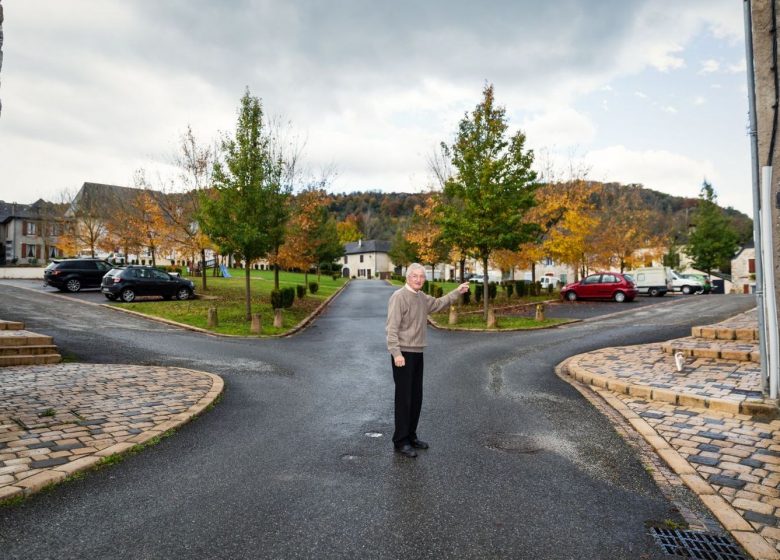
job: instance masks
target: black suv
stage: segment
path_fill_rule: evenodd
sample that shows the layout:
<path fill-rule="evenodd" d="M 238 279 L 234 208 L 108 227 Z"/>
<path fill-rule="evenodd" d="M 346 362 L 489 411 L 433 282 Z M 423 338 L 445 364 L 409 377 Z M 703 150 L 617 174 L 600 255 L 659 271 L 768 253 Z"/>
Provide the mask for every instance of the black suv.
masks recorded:
<path fill-rule="evenodd" d="M 186 300 L 193 297 L 194 289 L 194 283 L 190 281 L 149 266 L 131 266 L 111 269 L 103 278 L 101 289 L 102 293 L 110 300 L 120 299 L 125 302 L 132 302 L 139 296 L 162 296 L 165 300 L 173 299 Z"/>
<path fill-rule="evenodd" d="M 103 276 L 112 268 L 111 264 L 102 259 L 84 258 L 54 260 L 44 269 L 44 284 L 54 287 L 62 291 L 77 292 L 84 288 L 95 288 L 100 287 Z"/>

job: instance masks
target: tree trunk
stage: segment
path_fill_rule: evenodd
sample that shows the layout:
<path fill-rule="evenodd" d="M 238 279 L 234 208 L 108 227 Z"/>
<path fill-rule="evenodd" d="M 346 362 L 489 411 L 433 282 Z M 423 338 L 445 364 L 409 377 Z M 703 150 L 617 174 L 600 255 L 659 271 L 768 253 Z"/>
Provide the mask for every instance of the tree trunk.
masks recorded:
<path fill-rule="evenodd" d="M 246 295 L 245 299 L 246 303 L 246 320 L 251 322 L 251 303 L 250 280 L 250 271 L 248 265 L 245 269 L 245 289 Z"/>
<path fill-rule="evenodd" d="M 464 282 L 465 272 L 465 258 L 461 258 L 459 262 L 460 274 L 460 283 Z"/>
<path fill-rule="evenodd" d="M 274 284 L 275 290 L 279 290 L 279 266 L 278 264 L 274 264 Z"/>
<path fill-rule="evenodd" d="M 207 287 L 206 259 L 205 256 L 205 248 L 202 248 L 200 253 L 202 265 L 201 269 L 202 287 L 203 291 L 206 291 Z"/>
<path fill-rule="evenodd" d="M 484 273 L 483 278 L 483 308 L 484 318 L 487 323 L 488 318 L 489 302 L 489 285 L 488 262 L 488 257 L 483 257 L 483 269 Z"/>

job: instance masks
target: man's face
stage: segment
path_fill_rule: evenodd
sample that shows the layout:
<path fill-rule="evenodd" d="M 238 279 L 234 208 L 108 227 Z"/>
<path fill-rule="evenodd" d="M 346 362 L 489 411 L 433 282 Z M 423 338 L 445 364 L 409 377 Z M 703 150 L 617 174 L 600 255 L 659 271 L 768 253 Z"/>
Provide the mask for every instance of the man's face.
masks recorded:
<path fill-rule="evenodd" d="M 419 270 L 415 270 L 407 276 L 407 282 L 412 289 L 419 291 L 422 287 L 425 281 L 425 273 Z"/>

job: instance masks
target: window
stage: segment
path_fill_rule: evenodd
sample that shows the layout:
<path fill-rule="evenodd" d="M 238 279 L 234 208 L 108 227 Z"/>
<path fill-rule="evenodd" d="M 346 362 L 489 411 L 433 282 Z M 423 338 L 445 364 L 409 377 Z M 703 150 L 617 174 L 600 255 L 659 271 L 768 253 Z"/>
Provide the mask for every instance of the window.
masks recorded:
<path fill-rule="evenodd" d="M 360 257 L 360 261 L 361 263 L 364 262 L 364 255 L 361 254 Z"/>
<path fill-rule="evenodd" d="M 348 257 L 346 254 L 344 257 L 344 264 L 348 264 Z"/>
<path fill-rule="evenodd" d="M 603 274 L 602 277 L 601 282 L 604 283 L 614 283 L 618 282 L 618 280 L 615 275 L 611 274 Z"/>
<path fill-rule="evenodd" d="M 154 279 L 163 280 L 169 280 L 169 276 L 165 273 L 161 271 L 157 270 L 152 270 L 152 275 Z"/>
<path fill-rule="evenodd" d="M 598 283 L 601 277 L 601 275 L 597 274 L 595 275 L 589 276 L 585 278 L 582 282 L 584 284 L 591 284 Z"/>
<path fill-rule="evenodd" d="M 750 274 L 754 274 L 755 272 L 755 259 L 748 259 L 748 271 Z"/>
<path fill-rule="evenodd" d="M 37 228 L 37 224 L 35 222 L 31 222 L 23 221 L 23 235 L 27 235 L 32 236 L 36 235 Z"/>

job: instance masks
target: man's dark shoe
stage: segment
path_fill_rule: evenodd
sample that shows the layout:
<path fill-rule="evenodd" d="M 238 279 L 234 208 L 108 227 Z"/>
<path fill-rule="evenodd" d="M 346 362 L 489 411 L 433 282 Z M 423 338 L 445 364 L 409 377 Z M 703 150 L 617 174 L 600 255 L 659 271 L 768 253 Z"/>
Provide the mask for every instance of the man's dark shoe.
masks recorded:
<path fill-rule="evenodd" d="M 395 448 L 396 452 L 406 457 L 411 458 L 415 458 L 418 456 L 412 445 L 408 444 L 403 445 Z"/>
<path fill-rule="evenodd" d="M 416 449 L 422 449 L 424 450 L 429 448 L 429 444 L 425 442 L 418 439 L 415 439 L 411 441 L 411 446 Z"/>

